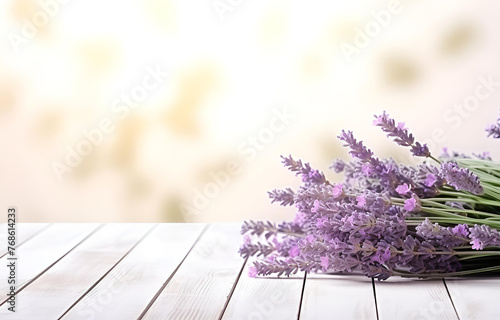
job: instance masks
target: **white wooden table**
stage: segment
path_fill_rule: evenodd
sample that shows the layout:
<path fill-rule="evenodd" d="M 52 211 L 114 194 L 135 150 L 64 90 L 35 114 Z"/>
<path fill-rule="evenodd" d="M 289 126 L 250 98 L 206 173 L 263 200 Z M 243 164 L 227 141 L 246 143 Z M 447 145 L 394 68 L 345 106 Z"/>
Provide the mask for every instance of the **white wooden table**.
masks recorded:
<path fill-rule="evenodd" d="M 0 227 L 0 319 L 236 319 L 467 319 L 500 319 L 500 279 L 490 278 L 451 279 L 427 281 L 392 278 L 385 282 L 378 282 L 364 277 L 348 276 L 300 275 L 288 278 L 248 278 L 246 261 L 237 254 L 241 241 L 239 225 L 233 224 L 51 224 L 18 224 L 16 313 L 8 311 L 8 264 L 6 225 Z"/>

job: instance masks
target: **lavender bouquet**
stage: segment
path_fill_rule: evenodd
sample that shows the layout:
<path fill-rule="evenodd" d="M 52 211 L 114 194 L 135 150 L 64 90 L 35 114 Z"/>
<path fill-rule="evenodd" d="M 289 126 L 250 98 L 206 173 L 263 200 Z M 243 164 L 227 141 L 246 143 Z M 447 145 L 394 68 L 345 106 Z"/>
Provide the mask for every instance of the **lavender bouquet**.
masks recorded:
<path fill-rule="evenodd" d="M 296 192 L 290 188 L 268 192 L 271 200 L 285 206 L 296 206 L 295 220 L 278 224 L 267 221 L 246 221 L 241 228 L 244 240 L 239 252 L 243 258 L 257 257 L 248 271 L 250 276 L 275 274 L 288 276 L 299 271 L 331 273 L 359 273 L 382 280 L 395 276 L 428 278 L 448 276 L 457 276 L 500 271 L 500 163 L 492 161 L 487 153 L 470 156 L 446 152 L 440 157 L 433 157 L 426 144 L 418 143 L 402 122 L 398 124 L 385 113 L 375 117 L 374 123 L 399 145 L 409 148 L 413 156 L 426 158 L 420 165 L 410 166 L 397 163 L 391 159 L 380 159 L 349 131 L 342 131 L 338 138 L 343 141 L 353 158 L 351 162 L 335 160 L 331 167 L 335 172 L 344 174 L 343 183 L 331 184 L 323 173 L 290 156 L 282 158 L 284 166 L 302 178 L 302 184 Z M 500 120 L 487 128 L 488 136 L 500 138 Z"/>

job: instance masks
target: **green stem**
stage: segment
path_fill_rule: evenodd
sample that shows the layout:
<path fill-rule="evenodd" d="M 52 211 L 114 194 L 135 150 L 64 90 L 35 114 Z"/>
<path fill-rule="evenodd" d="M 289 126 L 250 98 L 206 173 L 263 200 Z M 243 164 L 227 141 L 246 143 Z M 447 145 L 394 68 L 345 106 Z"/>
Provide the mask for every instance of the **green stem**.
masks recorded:
<path fill-rule="evenodd" d="M 431 155 L 429 155 L 429 159 L 430 158 L 439 164 L 441 164 L 441 161 Z"/>
<path fill-rule="evenodd" d="M 453 201 L 462 202 L 472 204 L 480 204 L 492 206 L 500 207 L 500 201 L 496 201 L 484 199 L 477 197 L 471 197 L 469 196 L 465 197 L 466 195 L 458 192 L 454 193 L 455 192 L 449 192 L 445 191 L 443 192 L 439 192 L 444 195 L 457 196 L 457 198 L 438 197 L 432 198 L 425 198 L 426 201 L 442 202 Z"/>
<path fill-rule="evenodd" d="M 488 217 L 499 217 L 499 215 L 491 213 L 474 210 L 464 209 L 457 209 L 448 207 L 447 209 L 432 208 L 426 207 L 422 207 L 422 212 L 426 212 L 433 213 L 433 211 L 446 212 L 450 213 L 451 214 L 463 216 L 459 214 L 454 214 L 457 213 L 462 213 L 467 214 L 467 213 Z"/>
<path fill-rule="evenodd" d="M 467 251 L 453 252 L 454 255 L 469 255 L 473 256 L 488 255 L 500 255 L 500 251 L 487 251 L 478 250 L 474 251 Z"/>
<path fill-rule="evenodd" d="M 466 224 L 469 226 L 473 226 L 477 224 L 482 224 L 487 225 L 498 230 L 500 229 L 500 221 L 484 219 L 477 219 L 460 216 L 448 217 L 443 217 L 415 216 L 404 218 L 407 225 L 415 226 L 419 224 L 427 218 L 433 223 L 443 223 L 455 225 L 460 224 Z"/>
<path fill-rule="evenodd" d="M 496 254 L 492 255 L 493 254 L 486 254 L 484 255 L 472 255 L 461 257 L 458 258 L 459 261 L 463 261 L 475 259 L 485 257 L 492 256 L 496 256 Z"/>
<path fill-rule="evenodd" d="M 393 271 L 393 274 L 398 276 L 410 278 L 438 278 L 449 277 L 460 276 L 479 273 L 498 271 L 500 271 L 500 265 L 496 265 L 498 266 L 494 266 L 469 270 L 460 271 L 456 272 L 440 273 L 432 273 L 424 274 L 426 273 L 418 274 L 413 274 L 402 271 Z"/>

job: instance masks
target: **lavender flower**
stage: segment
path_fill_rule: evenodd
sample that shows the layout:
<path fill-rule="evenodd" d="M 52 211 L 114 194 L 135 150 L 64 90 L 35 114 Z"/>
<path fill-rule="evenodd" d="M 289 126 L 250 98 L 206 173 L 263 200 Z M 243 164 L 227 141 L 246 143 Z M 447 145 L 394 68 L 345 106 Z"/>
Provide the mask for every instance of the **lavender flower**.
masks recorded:
<path fill-rule="evenodd" d="M 379 159 L 373 157 L 373 152 L 365 146 L 363 145 L 362 141 L 357 141 L 354 137 L 352 131 L 348 131 L 342 130 L 341 134 L 337 137 L 341 140 L 345 142 L 344 146 L 350 147 L 349 153 L 354 157 L 359 159 L 364 162 L 370 163 L 374 168 L 380 165 Z"/>
<path fill-rule="evenodd" d="M 390 159 L 378 159 L 362 142 L 355 139 L 351 131 L 342 131 L 339 137 L 350 149 L 349 153 L 354 157 L 353 161 L 336 160 L 331 167 L 335 172 L 344 174 L 343 183 L 330 184 L 321 172 L 311 168 L 309 164 L 289 157 L 283 157 L 283 164 L 302 178 L 302 185 L 295 191 L 290 188 L 268 192 L 271 200 L 285 206 L 294 205 L 296 212 L 294 221 L 277 224 L 267 221 L 246 221 L 242 228 L 244 240 L 239 254 L 245 258 L 252 256 L 259 257 L 249 269 L 249 276 L 266 275 L 272 274 L 289 276 L 298 272 L 339 272 L 344 273 L 359 272 L 382 281 L 394 275 L 426 277 L 439 277 L 450 273 L 457 275 L 476 272 L 477 265 L 483 263 L 491 270 L 500 270 L 500 266 L 496 266 L 498 259 L 477 259 L 485 256 L 500 255 L 500 220 L 495 214 L 500 215 L 500 168 L 484 154 L 473 158 L 455 153 L 450 157 L 460 159 L 463 168 L 453 161 L 441 163 L 439 167 L 425 162 L 417 166 L 401 165 Z M 416 142 L 403 123 L 396 124 L 385 112 L 374 121 L 379 126 L 400 145 L 410 147 L 414 156 L 432 157 L 426 145 Z M 491 248 L 483 254 L 471 250 L 482 250 L 487 247 Z M 447 189 L 445 183 L 456 188 L 457 192 Z M 477 175 L 468 169 L 469 165 L 476 170 Z M 469 227 L 480 220 L 485 223 Z M 483 179 L 484 189 L 479 180 L 478 175 Z"/>
<path fill-rule="evenodd" d="M 443 149 L 442 153 L 440 157 L 442 158 L 463 159 L 469 159 L 473 157 L 483 160 L 492 160 L 489 152 L 476 153 L 472 153 L 472 157 L 463 153 L 458 153 L 460 152 L 453 151 L 449 153 L 447 148 L 443 148 Z"/>
<path fill-rule="evenodd" d="M 411 188 L 412 187 L 405 183 L 401 185 L 400 185 L 395 189 L 397 193 L 401 194 L 399 195 L 404 195 L 410 192 Z"/>
<path fill-rule="evenodd" d="M 241 247 L 240 248 L 239 252 L 242 257 L 246 258 L 252 256 L 261 256 L 265 257 L 273 253 L 276 249 L 275 245 L 269 244 L 264 244 L 259 242 L 255 244 L 250 243 L 246 243 Z"/>
<path fill-rule="evenodd" d="M 420 225 L 416 227 L 416 234 L 424 239 L 425 239 L 435 246 L 440 246 L 448 248 L 452 248 L 464 245 L 469 242 L 468 236 L 469 232 L 467 225 L 461 224 L 454 227 L 445 227 L 441 226 L 437 223 L 432 224 L 427 217 Z"/>
<path fill-rule="evenodd" d="M 483 160 L 492 160 L 490 153 L 490 152 L 485 151 L 487 152 L 477 153 L 479 154 L 473 153 L 472 155 L 477 158 Z"/>
<path fill-rule="evenodd" d="M 300 252 L 300 250 L 298 246 L 296 245 L 292 247 L 288 252 L 289 256 L 293 258 L 299 256 Z"/>
<path fill-rule="evenodd" d="M 282 206 L 286 206 L 293 205 L 294 203 L 294 196 L 295 194 L 293 190 L 289 188 L 287 188 L 283 190 L 275 190 L 268 192 L 269 198 L 273 199 L 272 200 L 271 203 L 277 202 L 281 204 Z"/>
<path fill-rule="evenodd" d="M 343 172 L 346 165 L 346 163 L 342 160 L 340 159 L 335 159 L 330 167 L 332 169 L 337 173 Z"/>
<path fill-rule="evenodd" d="M 398 172 L 398 166 L 391 161 L 384 162 L 373 156 L 373 152 L 364 145 L 363 142 L 355 139 L 352 132 L 343 130 L 338 138 L 346 143 L 344 146 L 350 147 L 349 153 L 354 157 L 360 160 L 363 164 L 357 166 L 356 168 L 360 169 L 364 176 L 361 182 L 364 182 L 366 187 L 373 190 L 382 191 L 386 191 L 395 194 L 395 187 L 400 184 L 405 183 L 413 184 L 413 181 Z M 374 176 L 378 177 L 379 186 L 377 182 L 373 183 L 369 177 Z M 352 177 L 359 180 L 360 176 L 357 175 Z"/>
<path fill-rule="evenodd" d="M 333 189 L 332 192 L 333 198 L 337 200 L 342 198 L 345 197 L 345 193 L 343 189 L 343 184 L 341 183 L 337 183 L 339 184 L 335 184 Z"/>
<path fill-rule="evenodd" d="M 248 273 L 249 277 L 254 278 L 257 276 L 258 272 L 257 268 L 253 266 L 250 266 L 248 270 Z"/>
<path fill-rule="evenodd" d="M 472 193 L 478 195 L 480 195 L 484 193 L 483 187 L 481 185 L 478 177 L 472 172 L 466 168 L 461 168 L 454 162 L 442 162 L 441 165 L 441 169 L 440 176 L 447 181 L 448 184 L 452 186 L 457 190 L 464 190 Z"/>
<path fill-rule="evenodd" d="M 500 125 L 498 122 L 497 124 L 489 126 L 486 130 L 488 133 L 488 137 L 492 136 L 493 138 L 498 139 L 500 138 Z"/>
<path fill-rule="evenodd" d="M 302 181 L 308 183 L 319 184 L 327 182 L 323 173 L 311 168 L 311 166 L 307 163 L 303 164 L 301 160 L 294 160 L 291 155 L 287 157 L 282 156 L 282 163 L 291 171 L 296 173 L 296 175 L 302 175 Z"/>
<path fill-rule="evenodd" d="M 386 132 L 388 137 L 393 137 L 395 142 L 400 145 L 411 148 L 411 153 L 415 156 L 426 157 L 430 157 L 431 154 L 426 144 L 422 145 L 418 142 L 415 142 L 414 136 L 412 135 L 404 125 L 404 123 L 399 123 L 396 126 L 394 119 L 389 118 L 389 115 L 384 111 L 382 115 L 378 116 L 375 116 L 375 119 L 373 123 L 376 126 L 380 126 L 384 132 Z"/>
<path fill-rule="evenodd" d="M 329 265 L 329 258 L 326 256 L 322 257 L 320 257 L 320 264 L 323 268 L 323 271 L 327 271 L 329 267 L 330 263 Z"/>
<path fill-rule="evenodd" d="M 493 138 L 498 139 L 500 138 L 500 116 L 496 124 L 493 124 L 486 128 L 486 130 L 488 133 L 488 137 L 492 136 Z"/>
<path fill-rule="evenodd" d="M 409 212 L 419 212 L 421 208 L 421 205 L 420 200 L 416 194 L 414 192 L 411 197 L 404 202 L 404 209 Z"/>
<path fill-rule="evenodd" d="M 296 273 L 300 270 L 307 270 L 309 271 L 314 270 L 318 270 L 317 264 L 302 260 L 289 258 L 291 259 L 276 259 L 272 262 L 268 262 L 254 261 L 254 265 L 252 267 L 252 274 L 267 276 L 265 275 L 275 274 L 278 276 L 284 275 L 289 276 Z"/>
<path fill-rule="evenodd" d="M 472 249 L 481 250 L 486 247 L 500 247 L 500 235 L 499 231 L 490 227 L 486 225 L 476 225 L 470 229 L 470 234 L 469 236 L 471 240 L 470 244 L 473 244 Z"/>
<path fill-rule="evenodd" d="M 245 221 L 243 225 L 242 224 L 241 233 L 244 234 L 249 233 L 252 235 L 259 236 L 263 234 L 265 234 L 265 238 L 267 239 L 273 235 L 277 234 L 277 229 L 275 223 L 268 221 L 266 222 L 262 221 L 258 221 L 256 222 L 251 220 L 249 221 Z"/>
<path fill-rule="evenodd" d="M 426 176 L 426 178 L 424 182 L 425 186 L 430 187 L 431 187 L 436 183 L 437 179 L 436 175 L 432 173 L 427 173 Z"/>

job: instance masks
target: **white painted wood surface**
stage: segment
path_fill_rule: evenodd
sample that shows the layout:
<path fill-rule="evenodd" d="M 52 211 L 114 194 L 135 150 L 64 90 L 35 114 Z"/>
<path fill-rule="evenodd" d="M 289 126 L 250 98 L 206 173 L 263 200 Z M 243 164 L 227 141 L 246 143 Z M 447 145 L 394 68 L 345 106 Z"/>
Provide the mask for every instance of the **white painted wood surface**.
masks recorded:
<path fill-rule="evenodd" d="M 158 226 L 125 257 L 98 285 L 64 316 L 64 319 L 120 319 L 137 318 L 184 258 L 201 233 L 205 226 L 200 224 L 164 224 Z"/>
<path fill-rule="evenodd" d="M 359 276 L 327 275 L 317 275 L 313 274 L 307 276 L 302 303 L 301 319 L 341 319 L 346 320 L 370 319 L 377 320 L 377 315 L 373 287 L 371 279 L 365 277 Z"/>
<path fill-rule="evenodd" d="M 16 248 L 24 243 L 39 232 L 42 232 L 50 226 L 49 224 L 45 223 L 23 223 L 20 227 L 19 224 L 16 228 Z M 7 252 L 7 240 L 8 236 L 7 231 L 7 225 L 3 223 L 0 227 L 0 242 L 1 246 L 0 253 L 0 257 L 3 257 Z"/>
<path fill-rule="evenodd" d="M 472 320 L 495 319 L 500 319 L 500 279 L 489 277 L 473 277 L 468 278 L 453 278 L 445 280 L 459 316 L 461 320 Z"/>
<path fill-rule="evenodd" d="M 248 277 L 248 269 L 251 264 L 249 263 L 245 268 L 235 288 L 223 317 L 224 320 L 259 319 L 296 319 L 299 311 L 302 288 L 304 281 L 304 273 L 299 273 L 289 278 L 285 277 L 280 279 L 276 278 L 252 278 Z"/>
<path fill-rule="evenodd" d="M 443 281 L 439 279 L 433 280 L 412 279 L 393 277 L 383 282 L 375 281 L 376 295 L 379 315 L 380 319 L 407 319 L 411 320 L 424 319 L 457 320 L 458 318 Z"/>
<path fill-rule="evenodd" d="M 7 316 L 11 319 L 35 319 L 42 313 L 46 319 L 57 319 L 93 285 L 121 259 L 153 225 L 149 224 L 108 224 L 97 231 L 72 251 L 25 289 L 18 294 L 19 307 L 23 310 L 13 315 L 7 309 L 8 303 L 0 307 L 0 318 Z"/>
<path fill-rule="evenodd" d="M 56 224 L 50 228 L 50 232 L 43 232 L 18 248 L 17 253 L 19 260 L 17 272 L 18 290 L 28 284 L 34 278 L 49 268 L 89 235 L 100 226 L 97 224 Z M 9 286 L 6 280 L 0 282 L 0 303 L 4 303 L 7 298 L 8 288 Z M 0 267 L 0 279 L 7 279 L 7 273 L 8 271 L 6 267 Z M 7 256 L 0 258 L 0 266 L 7 266 Z"/>
<path fill-rule="evenodd" d="M 215 224 L 209 226 L 165 288 L 145 315 L 144 319 L 216 319 L 220 316 L 225 302 L 238 278 L 238 274 L 242 270 L 244 260 L 240 258 L 237 252 L 240 244 L 239 226 L 232 224 Z"/>
<path fill-rule="evenodd" d="M 375 281 L 373 287 L 371 279 L 357 276 L 323 275 L 307 275 L 305 282 L 302 275 L 290 278 L 247 278 L 248 266 L 237 254 L 241 241 L 238 224 L 214 224 L 209 226 L 189 224 L 112 224 L 108 225 L 84 224 L 21 225 L 17 235 L 22 242 L 17 251 L 19 265 L 17 271 L 18 282 L 17 313 L 7 312 L 7 279 L 6 256 L 0 258 L 0 319 L 68 319 L 225 319 L 297 319 L 300 309 L 300 319 L 389 319 L 408 319 L 412 320 L 439 319 L 483 320 L 500 319 L 497 302 L 500 291 L 500 278 L 464 278 L 441 280 L 414 280 L 393 277 L 384 282 Z M 6 241 L 5 230 L 0 230 L 0 241 Z"/>

